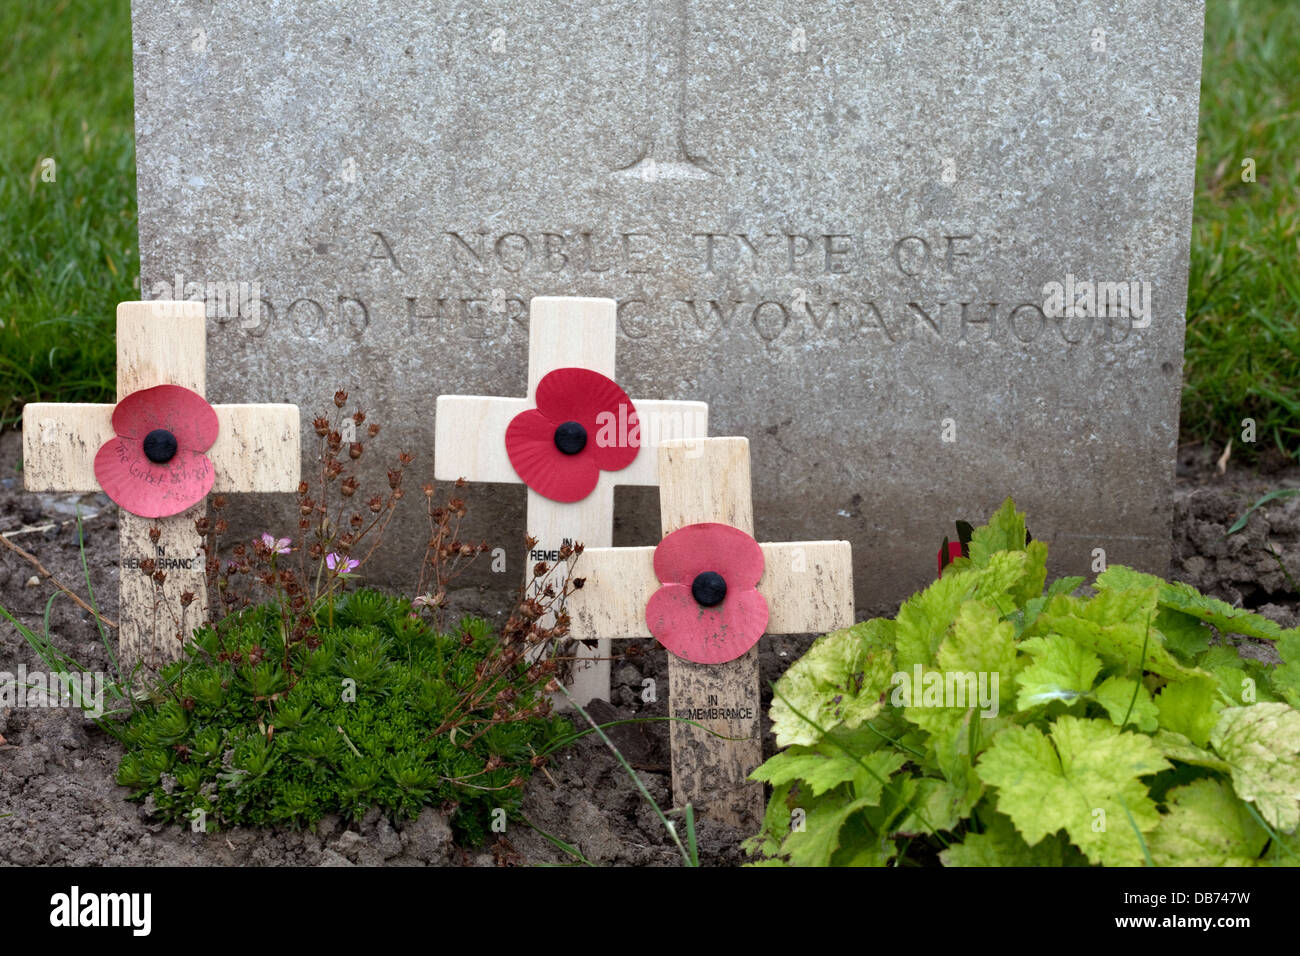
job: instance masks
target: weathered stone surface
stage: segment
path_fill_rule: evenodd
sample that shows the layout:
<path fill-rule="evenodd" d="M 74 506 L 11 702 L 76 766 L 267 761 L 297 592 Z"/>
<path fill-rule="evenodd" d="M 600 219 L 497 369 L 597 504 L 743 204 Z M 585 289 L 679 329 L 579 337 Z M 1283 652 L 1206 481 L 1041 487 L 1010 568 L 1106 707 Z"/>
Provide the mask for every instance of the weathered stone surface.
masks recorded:
<path fill-rule="evenodd" d="M 687 2 L 429 4 L 134 0 L 133 7 L 143 295 L 193 294 L 186 282 L 259 282 L 262 301 L 241 318 L 210 318 L 209 395 L 215 401 L 298 401 L 308 419 L 338 384 L 351 387 L 385 428 L 389 446 L 431 456 L 434 400 L 439 393 L 524 394 L 527 300 L 537 294 L 605 295 L 620 300 L 619 379 L 633 395 L 709 401 L 713 434 L 751 438 L 758 537 L 774 540 L 847 537 L 855 548 L 859 610 L 878 609 L 934 576 L 934 552 L 956 518 L 982 519 L 1009 493 L 1028 511 L 1033 533 L 1053 546 L 1055 571 L 1084 570 L 1095 547 L 1113 561 L 1165 572 L 1180 381 L 1202 33 L 1202 4 L 1146 0 L 829 4 Z M 1068 279 L 1150 283 L 1149 319 L 1043 318 L 1044 284 Z M 522 488 L 478 487 L 476 534 L 509 545 L 522 522 Z M 615 544 L 649 544 L 657 538 L 654 490 L 621 493 Z M 414 520 L 389 566 L 392 583 L 407 587 L 422 536 Z M 513 588 L 519 566 L 496 582 Z"/>

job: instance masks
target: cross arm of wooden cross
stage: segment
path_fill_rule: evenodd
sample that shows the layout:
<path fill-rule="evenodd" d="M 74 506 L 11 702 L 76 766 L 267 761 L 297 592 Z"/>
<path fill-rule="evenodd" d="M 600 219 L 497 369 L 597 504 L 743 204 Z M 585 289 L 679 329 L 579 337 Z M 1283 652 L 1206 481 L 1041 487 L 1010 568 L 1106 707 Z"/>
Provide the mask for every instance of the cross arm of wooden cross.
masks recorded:
<path fill-rule="evenodd" d="M 218 439 L 206 453 L 215 468 L 213 492 L 291 492 L 297 489 L 299 474 L 299 407 L 285 404 L 234 404 L 213 406 L 219 422 Z M 24 486 L 30 491 L 86 492 L 100 490 L 94 471 L 95 455 L 115 435 L 111 420 L 115 405 L 75 403 L 70 404 L 28 403 L 23 410 Z"/>
<path fill-rule="evenodd" d="M 440 481 L 453 481 L 460 478 L 475 482 L 517 483 L 521 480 L 509 460 L 504 439 L 508 425 L 517 415 L 536 406 L 532 399 L 499 397 L 443 395 L 436 400 L 435 478 Z M 614 484 L 652 486 L 658 483 L 658 464 L 655 449 L 663 440 L 702 437 L 707 434 L 707 403 L 695 401 L 639 400 L 634 402 L 640 429 L 642 450 L 629 466 L 619 471 L 606 473 Z"/>
<path fill-rule="evenodd" d="M 816 633 L 845 626 L 853 621 L 852 565 L 850 544 L 846 540 L 759 544 L 764 556 L 764 571 L 757 587 L 769 606 L 767 634 Z M 569 597 L 570 637 L 581 640 L 598 637 L 641 638 L 651 637 L 646 620 L 646 604 L 661 585 L 653 569 L 654 547 L 586 549 L 574 565 L 573 576 L 585 579 L 583 586 Z"/>

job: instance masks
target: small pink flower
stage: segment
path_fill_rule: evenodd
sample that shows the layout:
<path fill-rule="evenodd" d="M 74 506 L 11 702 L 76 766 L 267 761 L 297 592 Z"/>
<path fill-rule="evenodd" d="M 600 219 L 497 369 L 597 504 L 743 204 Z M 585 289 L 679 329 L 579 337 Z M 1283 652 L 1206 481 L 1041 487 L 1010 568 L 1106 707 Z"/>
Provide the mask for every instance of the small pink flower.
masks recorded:
<path fill-rule="evenodd" d="M 277 539 L 268 533 L 263 533 L 261 537 L 262 544 L 266 547 L 271 554 L 278 554 L 282 555 L 289 554 L 291 549 L 291 538 L 281 538 Z"/>
<path fill-rule="evenodd" d="M 360 564 L 360 560 L 343 557 L 335 553 L 331 552 L 326 557 L 326 564 L 328 569 L 341 575 L 348 574 L 357 568 Z"/>

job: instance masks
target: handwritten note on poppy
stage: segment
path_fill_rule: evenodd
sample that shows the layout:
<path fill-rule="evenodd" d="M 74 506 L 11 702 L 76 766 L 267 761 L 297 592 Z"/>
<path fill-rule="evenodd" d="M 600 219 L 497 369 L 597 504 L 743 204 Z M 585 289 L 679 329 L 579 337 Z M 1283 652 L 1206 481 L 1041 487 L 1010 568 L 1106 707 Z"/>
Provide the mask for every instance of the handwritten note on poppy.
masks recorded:
<path fill-rule="evenodd" d="M 202 500 L 211 490 L 216 472 L 206 453 L 218 436 L 218 418 L 211 406 L 197 393 L 176 385 L 160 385 L 131 393 L 115 406 L 112 419 L 115 436 L 100 448 L 94 463 L 95 476 L 104 492 L 123 509 L 140 517 L 157 518 L 178 514 Z"/>

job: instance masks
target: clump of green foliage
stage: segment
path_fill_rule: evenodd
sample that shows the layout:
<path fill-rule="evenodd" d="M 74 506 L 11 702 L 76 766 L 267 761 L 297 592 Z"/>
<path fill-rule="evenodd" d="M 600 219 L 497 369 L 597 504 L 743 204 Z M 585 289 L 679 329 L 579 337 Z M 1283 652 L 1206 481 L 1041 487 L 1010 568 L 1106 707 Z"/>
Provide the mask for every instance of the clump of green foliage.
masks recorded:
<path fill-rule="evenodd" d="M 460 537 L 467 506 L 454 490 L 442 504 L 432 483 L 421 486 L 428 536 L 412 601 L 357 587 L 405 496 L 404 475 L 414 456 L 402 451 L 387 472 L 387 489 L 365 497 L 366 480 L 355 467 L 381 429 L 359 408 L 347 415 L 348 392 L 337 390 L 331 411 L 314 418 L 319 473 L 298 485 L 299 541 L 270 534 L 223 548 L 229 528 L 224 495 L 213 496 L 213 514 L 195 518 L 210 594 L 207 623 L 193 633 L 180 660 L 139 672 L 146 696 L 118 732 L 127 748 L 117 778 L 160 819 L 210 829 L 242 824 L 312 825 L 328 812 L 359 816 L 376 805 L 395 819 L 416 816 L 425 805 L 453 810 L 452 824 L 462 842 L 479 843 L 497 810 L 518 816 L 522 785 L 555 742 L 572 732 L 568 722 L 552 717 L 548 693 L 557 689 L 568 657 L 566 599 L 579 584 L 563 572 L 581 552 L 581 545 L 561 547 L 557 564 L 539 563 L 498 633 L 481 619 L 463 618 L 455 628 L 445 624 L 450 586 L 489 546 Z M 177 611 L 162 595 L 167 573 L 146 558 L 139 566 L 158 589 L 160 614 Z M 191 603 L 196 595 L 181 593 L 179 605 Z"/>
<path fill-rule="evenodd" d="M 281 609 L 273 603 L 241 611 L 222 628 L 198 630 L 185 658 L 165 667 L 150 702 L 140 707 L 120 731 L 127 748 L 116 777 L 139 800 L 150 800 L 160 819 L 189 825 L 202 810 L 207 828 L 247 824 L 311 825 L 331 811 L 357 817 L 376 804 L 395 819 L 414 817 L 427 805 L 456 808 L 451 821 L 459 839 L 472 843 L 481 841 L 496 807 L 517 815 L 523 784 L 549 744 L 572 731 L 566 720 L 552 716 L 544 691 L 546 668 L 506 649 L 484 620 L 465 617 L 455 633 L 442 633 L 413 613 L 410 601 L 360 589 L 337 601 L 330 624 L 322 622 L 304 640 L 287 642 Z"/>
<path fill-rule="evenodd" d="M 822 637 L 777 683 L 771 713 L 780 751 L 752 775 L 774 787 L 762 830 L 745 845 L 768 865 L 895 865 L 940 862 L 946 865 L 1296 865 L 1300 854 L 1300 629 L 1285 631 L 1269 620 L 1151 575 L 1114 565 L 1095 578 L 1090 597 L 1080 593 L 1084 578 L 1062 578 L 1045 588 L 1047 548 L 1041 541 L 1026 542 L 1025 521 L 1009 499 L 987 525 L 974 531 L 969 556 L 955 560 L 932 585 L 905 602 L 894 619 L 877 618 Z M 1242 656 L 1232 644 L 1214 641 L 1215 631 L 1276 643 L 1280 667 Z"/>

